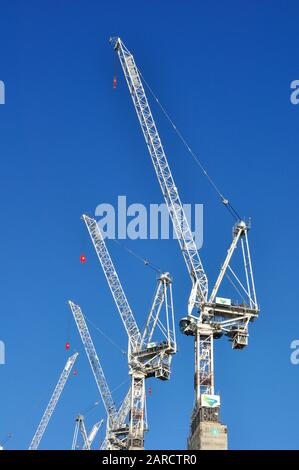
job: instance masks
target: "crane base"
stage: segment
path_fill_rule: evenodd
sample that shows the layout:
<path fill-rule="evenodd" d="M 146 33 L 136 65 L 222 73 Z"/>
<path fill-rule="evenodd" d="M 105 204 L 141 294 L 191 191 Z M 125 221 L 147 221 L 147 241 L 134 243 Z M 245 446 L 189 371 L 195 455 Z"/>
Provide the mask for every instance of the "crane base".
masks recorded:
<path fill-rule="evenodd" d="M 227 426 L 216 422 L 200 422 L 196 428 L 193 433 L 188 440 L 188 450 L 227 450 Z"/>

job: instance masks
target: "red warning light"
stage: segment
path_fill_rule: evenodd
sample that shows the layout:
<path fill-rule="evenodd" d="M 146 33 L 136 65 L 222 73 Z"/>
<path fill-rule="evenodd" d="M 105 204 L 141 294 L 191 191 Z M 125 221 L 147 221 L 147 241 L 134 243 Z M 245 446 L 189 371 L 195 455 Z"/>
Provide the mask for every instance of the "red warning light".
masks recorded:
<path fill-rule="evenodd" d="M 80 257 L 80 259 L 81 263 L 85 263 L 86 261 L 86 257 L 83 253 Z"/>
<path fill-rule="evenodd" d="M 70 348 L 70 343 L 68 342 L 66 342 L 65 347 L 66 350 L 69 350 Z"/>
<path fill-rule="evenodd" d="M 117 83 L 116 75 L 115 77 L 114 75 L 113 82 L 113 89 L 116 89 Z"/>

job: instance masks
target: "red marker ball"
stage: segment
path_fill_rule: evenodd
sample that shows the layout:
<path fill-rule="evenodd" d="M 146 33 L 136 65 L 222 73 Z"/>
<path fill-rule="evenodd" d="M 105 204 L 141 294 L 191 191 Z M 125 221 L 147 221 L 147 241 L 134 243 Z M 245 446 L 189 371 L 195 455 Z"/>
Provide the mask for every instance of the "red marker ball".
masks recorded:
<path fill-rule="evenodd" d="M 65 346 L 66 350 L 69 350 L 70 348 L 70 343 L 68 342 L 66 342 Z"/>
<path fill-rule="evenodd" d="M 78 375 L 77 374 L 77 371 L 75 369 L 74 371 L 74 376 Z"/>
<path fill-rule="evenodd" d="M 81 255 L 80 258 L 81 263 L 85 263 L 86 261 L 86 256 L 85 255 Z"/>

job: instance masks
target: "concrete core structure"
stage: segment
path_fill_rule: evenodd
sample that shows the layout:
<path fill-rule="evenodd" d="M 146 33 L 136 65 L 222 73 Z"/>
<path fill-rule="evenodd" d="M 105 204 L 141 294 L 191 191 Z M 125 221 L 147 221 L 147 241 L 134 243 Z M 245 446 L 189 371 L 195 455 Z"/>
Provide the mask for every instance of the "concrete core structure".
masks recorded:
<path fill-rule="evenodd" d="M 188 450 L 227 450 L 228 446 L 227 430 L 227 426 L 222 424 L 219 422 L 220 414 L 220 407 L 206 407 L 200 406 L 195 408 L 192 414 L 191 420 L 190 435 L 188 439 Z"/>
<path fill-rule="evenodd" d="M 199 422 L 198 425 L 188 440 L 188 450 L 227 450 L 227 426 L 217 422 Z"/>

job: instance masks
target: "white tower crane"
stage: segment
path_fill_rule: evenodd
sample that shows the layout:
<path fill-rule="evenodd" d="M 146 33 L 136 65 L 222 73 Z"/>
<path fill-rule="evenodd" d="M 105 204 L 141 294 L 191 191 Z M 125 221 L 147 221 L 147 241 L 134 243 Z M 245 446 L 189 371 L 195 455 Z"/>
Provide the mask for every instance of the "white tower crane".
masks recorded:
<path fill-rule="evenodd" d="M 176 345 L 172 291 L 172 282 L 169 273 L 164 273 L 160 275 L 152 306 L 147 317 L 144 333 L 141 334 L 124 292 L 98 224 L 95 220 L 84 214 L 82 217 L 86 225 L 120 315 L 128 336 L 129 343 L 128 354 L 129 371 L 131 376 L 131 392 L 130 425 L 128 443 L 128 449 L 142 449 L 144 445 L 144 434 L 146 430 L 145 403 L 145 378 L 154 377 L 164 380 L 170 379 L 170 370 L 172 355 L 176 353 Z M 158 342 L 152 341 L 157 325 L 163 338 Z M 164 303 L 165 309 L 165 322 L 161 322 L 161 311 Z"/>
<path fill-rule="evenodd" d="M 192 436 L 201 422 L 219 420 L 220 399 L 209 399 L 214 393 L 213 339 L 220 337 L 223 333 L 231 339 L 233 348 L 240 349 L 248 344 L 248 323 L 258 316 L 259 310 L 256 297 L 252 267 L 248 239 L 249 225 L 239 219 L 233 230 L 233 239 L 210 297 L 208 295 L 208 279 L 204 269 L 187 219 L 160 138 L 144 89 L 140 75 L 133 56 L 119 37 L 110 39 L 119 58 L 141 127 L 154 167 L 174 228 L 186 266 L 192 282 L 192 288 L 188 304 L 188 315 L 180 321 L 180 329 L 184 334 L 195 336 L 195 402 L 191 422 L 191 438 L 189 442 L 190 449 L 201 445 L 192 440 Z M 222 285 L 224 275 L 228 275 L 228 270 L 247 300 L 243 304 L 233 305 L 230 299 L 225 299 L 217 297 L 219 289 Z M 237 245 L 240 245 L 243 258 L 245 282 L 242 282 L 230 265 L 231 259 Z M 227 205 L 228 201 L 223 198 L 222 202 Z M 215 404 L 210 407 L 209 403 Z"/>
<path fill-rule="evenodd" d="M 108 385 L 98 356 L 90 334 L 83 314 L 80 306 L 69 300 L 69 305 L 73 315 L 83 344 L 100 394 L 107 414 L 106 447 L 109 449 L 125 449 L 127 445 L 128 427 L 125 421 L 130 409 L 130 389 L 118 411 L 115 404 L 110 390 Z"/>
<path fill-rule="evenodd" d="M 78 449 L 78 443 L 77 445 L 79 430 L 83 441 L 83 445 L 82 450 L 90 450 L 96 436 L 104 421 L 102 418 L 99 422 L 95 423 L 88 434 L 87 433 L 84 421 L 84 416 L 79 414 L 76 418 L 75 423 L 75 427 L 73 439 L 72 444 L 72 450 L 74 450 Z"/>
<path fill-rule="evenodd" d="M 38 447 L 48 424 L 57 404 L 65 385 L 79 353 L 76 353 L 68 358 L 60 377 L 45 411 L 29 447 L 29 450 L 37 450 Z"/>

